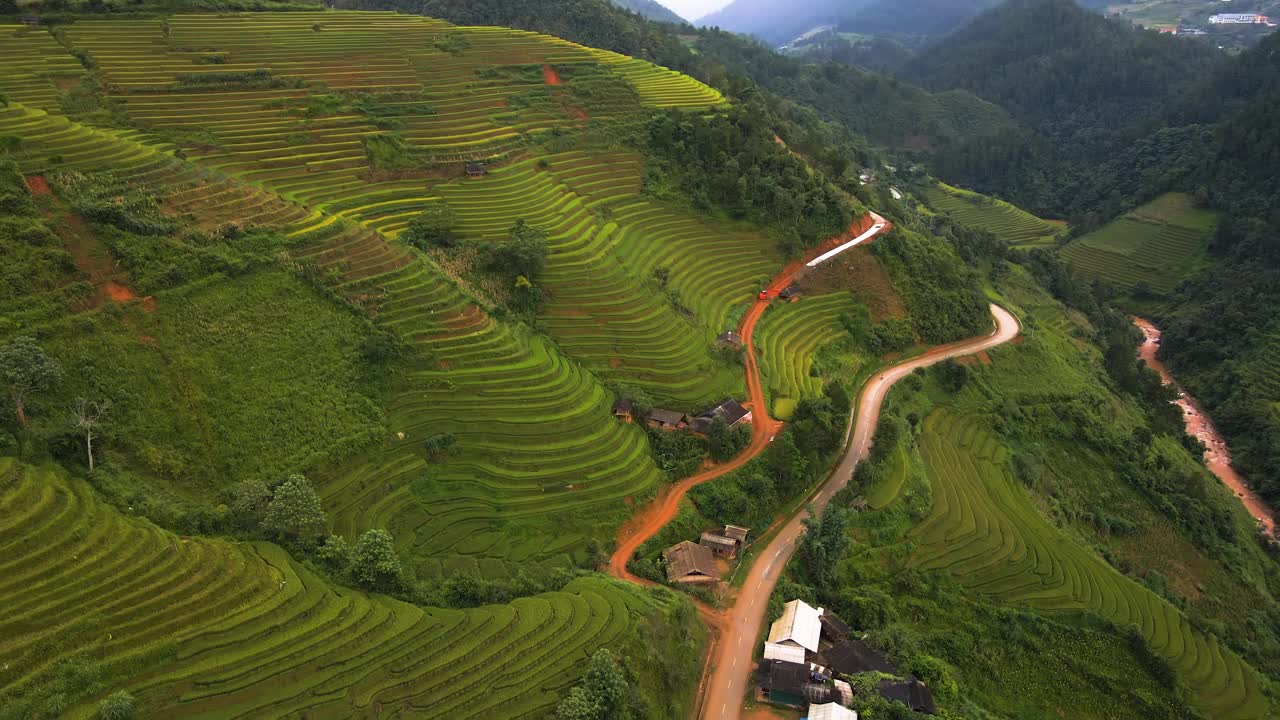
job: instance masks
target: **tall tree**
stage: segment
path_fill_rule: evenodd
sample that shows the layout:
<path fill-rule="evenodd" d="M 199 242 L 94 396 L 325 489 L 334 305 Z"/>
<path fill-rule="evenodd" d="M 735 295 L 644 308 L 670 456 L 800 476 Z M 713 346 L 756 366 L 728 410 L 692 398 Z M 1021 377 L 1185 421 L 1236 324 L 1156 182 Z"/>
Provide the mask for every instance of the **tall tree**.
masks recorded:
<path fill-rule="evenodd" d="M 363 533 L 358 539 L 353 552 L 353 573 L 359 583 L 372 590 L 392 590 L 400 580 L 401 570 L 400 561 L 394 547 L 393 539 L 390 533 L 382 529 L 372 529 Z"/>
<path fill-rule="evenodd" d="M 324 533 L 328 523 L 317 494 L 306 477 L 299 475 L 293 475 L 275 490 L 264 515 L 263 526 L 279 535 L 288 537 L 311 538 Z"/>
<path fill-rule="evenodd" d="M 89 471 L 93 472 L 95 465 L 95 461 L 93 449 L 93 441 L 99 437 L 96 433 L 102 418 L 110 410 L 110 402 L 106 400 L 100 401 L 92 401 L 79 397 L 71 407 L 71 422 L 73 428 L 82 431 L 85 435 L 86 448 Z"/>
<path fill-rule="evenodd" d="M 15 408 L 20 427 L 26 427 L 26 402 L 30 396 L 47 390 L 62 379 L 63 373 L 60 362 L 47 356 L 31 337 L 19 336 L 0 347 L 0 380 L 8 391 Z"/>

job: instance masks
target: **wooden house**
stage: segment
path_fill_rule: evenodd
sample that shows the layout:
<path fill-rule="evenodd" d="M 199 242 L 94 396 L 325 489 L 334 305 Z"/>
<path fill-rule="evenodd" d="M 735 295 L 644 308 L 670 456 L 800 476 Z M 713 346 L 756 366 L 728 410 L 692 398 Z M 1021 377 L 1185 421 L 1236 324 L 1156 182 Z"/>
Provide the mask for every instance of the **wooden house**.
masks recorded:
<path fill-rule="evenodd" d="M 667 578 L 671 583 L 696 584 L 713 583 L 719 580 L 712 552 L 706 547 L 687 541 L 683 541 L 663 551 L 663 557 Z"/>

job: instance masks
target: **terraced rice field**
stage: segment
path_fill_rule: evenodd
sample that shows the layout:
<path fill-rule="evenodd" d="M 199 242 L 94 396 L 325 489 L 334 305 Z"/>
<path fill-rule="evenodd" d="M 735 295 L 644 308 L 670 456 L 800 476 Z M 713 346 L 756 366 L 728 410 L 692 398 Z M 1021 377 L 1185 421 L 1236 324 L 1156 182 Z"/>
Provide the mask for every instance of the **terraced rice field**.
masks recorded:
<path fill-rule="evenodd" d="M 1016 248 L 1052 247 L 1064 228 L 1045 221 L 1011 204 L 973 192 L 952 187 L 941 183 L 928 190 L 926 201 L 937 210 L 945 212 L 963 224 L 972 228 L 989 232 L 998 239 Z"/>
<path fill-rule="evenodd" d="M 1198 268 L 1205 246 L 1217 223 L 1216 214 L 1195 208 L 1192 197 L 1184 194 L 1170 193 L 1121 217 L 1093 233 L 1088 234 L 1065 247 L 1060 254 L 1072 271 L 1128 289 L 1144 283 L 1157 293 L 1168 293 Z"/>
<path fill-rule="evenodd" d="M 484 179 L 441 187 L 442 195 L 459 216 L 458 230 L 467 237 L 502 242 L 514 218 L 522 218 L 548 232 L 550 256 L 547 268 L 539 281 L 548 296 L 540 314 L 551 335 L 566 353 L 597 373 L 641 386 L 665 402 L 692 408 L 731 393 L 741 385 L 740 376 L 712 359 L 709 332 L 692 318 L 679 313 L 665 297 L 642 278 L 628 272 L 613 250 L 621 234 L 617 224 L 603 222 L 584 199 L 560 181 L 558 174 L 539 169 L 531 160 L 495 171 Z M 612 176 L 627 185 L 639 180 L 624 169 Z"/>
<path fill-rule="evenodd" d="M 638 197 L 639 159 L 622 166 L 629 188 L 565 206 L 570 191 L 554 172 L 529 173 L 529 162 L 502 169 L 479 183 L 484 193 L 556 231 L 548 321 L 569 354 L 521 326 L 496 322 L 468 300 L 436 266 L 385 240 L 376 230 L 395 236 L 425 206 L 451 193 L 477 237 L 509 227 L 511 219 L 467 203 L 475 184 L 371 176 L 360 138 L 379 131 L 374 118 L 355 112 L 307 114 L 309 96 L 345 90 L 405 105 L 405 114 L 390 114 L 407 143 L 442 160 L 503 156 L 523 144 L 523 134 L 576 120 L 508 101 L 545 84 L 539 66 L 617 71 L 646 103 L 665 107 L 708 108 L 724 102 L 714 90 L 657 66 L 536 34 L 497 28 L 459 28 L 418 16 L 344 12 L 176 16 L 167 20 L 81 21 L 67 28 L 66 41 L 92 56 L 113 97 L 146 132 L 93 129 L 18 103 L 0 111 L 0 132 L 26 139 L 20 161 L 26 173 L 109 170 L 162 191 L 167 207 L 210 225 L 231 221 L 282 228 L 298 262 L 313 263 L 335 276 L 335 290 L 375 314 L 379 324 L 406 339 L 413 350 L 387 408 L 391 437 L 382 448 L 320 478 L 321 492 L 339 532 L 350 535 L 370 527 L 387 527 L 418 560 L 425 575 L 468 570 L 491 576 L 509 576 L 517 563 L 566 564 L 581 557 L 587 539 L 608 537 L 631 503 L 650 495 L 660 479 L 641 431 L 612 421 L 609 397 L 587 367 L 635 381 L 693 406 L 737 386 L 741 379 L 710 360 L 711 328 L 752 292 L 751 279 L 718 286 L 733 270 L 675 278 L 695 316 L 683 317 L 628 278 L 619 249 L 600 256 L 601 242 L 653 237 L 653 260 L 682 264 L 679 243 L 694 234 L 711 237 L 693 255 L 701 268 L 730 246 L 729 258 L 749 258 L 763 277 L 772 267 L 771 243 L 753 235 L 753 250 L 742 250 L 744 233 L 716 231 L 676 212 L 650 206 Z M 263 87 L 203 86 L 182 78 L 207 73 L 250 72 L 269 68 L 275 81 Z M 591 204 L 628 196 L 635 221 L 601 225 L 587 211 Z M 448 455 L 436 456 L 423 450 L 423 441 L 445 432 L 458 439 Z M 586 303 L 600 313 L 601 337 L 573 317 Z M 174 160 L 171 141 L 196 163 Z M 583 272 L 613 284 L 582 284 Z M 651 219 L 663 223 L 656 231 L 639 224 Z M 18 74 L 0 64 L 0 76 Z"/>
<path fill-rule="evenodd" d="M 38 109 L 57 110 L 60 106 L 58 97 L 59 87 L 76 83 L 83 72 L 82 66 L 48 32 L 19 25 L 0 25 L 0 69 L 0 93 L 13 100 Z"/>
<path fill-rule="evenodd" d="M 933 505 L 930 515 L 911 531 L 912 538 L 921 546 L 913 563 L 921 570 L 947 571 L 972 590 L 1048 612 L 1094 610 L 1121 627 L 1135 626 L 1155 652 L 1166 658 L 1209 717 L 1225 720 L 1261 717 L 1268 706 L 1255 671 L 1215 639 L 1193 629 L 1184 615 L 1169 603 L 1129 579 L 1047 523 L 1012 476 L 1005 447 L 974 421 L 940 410 L 927 417 L 919 443 L 932 487 Z"/>
<path fill-rule="evenodd" d="M 759 366 L 775 406 L 782 400 L 796 401 L 821 396 L 824 381 L 813 373 L 815 355 L 823 346 L 849 335 L 840 322 L 840 316 L 854 311 L 857 304 L 850 293 L 842 292 L 816 296 L 806 296 L 793 303 L 775 303 L 758 324 L 755 337 L 760 351 Z"/>
<path fill-rule="evenodd" d="M 390 127 L 417 151 L 439 162 L 500 158 L 523 147 L 525 135 L 575 121 L 576 116 L 553 107 L 512 105 L 513 98 L 544 86 L 540 73 L 496 72 L 523 66 L 600 66 L 630 81 L 645 104 L 703 110 L 724 102 L 717 92 L 684 76 L 653 65 L 533 33 L 497 28 L 459 28 L 430 18 L 375 12 L 233 14 L 229 15 L 178 15 L 167 20 L 79 21 L 66 30 L 69 43 L 92 56 L 113 96 L 139 126 L 172 133 L 201 131 L 200 139 L 184 148 L 203 165 L 267 186 L 290 200 L 359 219 L 368 211 L 380 219 L 398 208 L 401 219 L 432 198 L 423 181 L 392 178 L 368 183 L 368 161 L 361 141 Z M 311 96 L 354 91 L 381 99 L 385 107 L 377 118 L 351 110 L 313 111 Z M 273 82 L 256 86 L 199 85 L 200 75 L 252 72 L 269 69 Z"/>
<path fill-rule="evenodd" d="M 179 537 L 99 503 L 90 487 L 47 468 L 34 468 L 0 457 L 0 594 L 7 610 L 0 624 L 0 650 L 7 660 L 0 674 L 0 702 L 17 709 L 25 691 L 57 674 L 67 661 L 97 660 L 104 680 L 119 681 L 137 697 L 143 716 L 197 718 L 307 717 L 312 718 L 372 717 L 383 713 L 525 718 L 548 711 L 582 671 L 589 652 L 625 641 L 636 621 L 661 609 L 663 601 L 649 592 L 601 578 L 582 578 L 556 592 L 472 610 L 425 609 L 380 596 L 328 586 L 274 545 Z M 85 701 L 62 717 L 96 718 L 96 707 Z"/>

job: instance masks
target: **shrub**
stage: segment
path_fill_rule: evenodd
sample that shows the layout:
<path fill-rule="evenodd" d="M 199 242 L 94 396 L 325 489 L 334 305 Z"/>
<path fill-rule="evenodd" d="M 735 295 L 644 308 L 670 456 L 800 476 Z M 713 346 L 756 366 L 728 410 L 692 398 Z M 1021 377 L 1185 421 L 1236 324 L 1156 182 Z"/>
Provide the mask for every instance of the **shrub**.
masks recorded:
<path fill-rule="evenodd" d="M 131 720 L 136 716 L 135 699 L 128 691 L 120 690 L 111 695 L 100 704 L 98 715 L 101 720 Z"/>

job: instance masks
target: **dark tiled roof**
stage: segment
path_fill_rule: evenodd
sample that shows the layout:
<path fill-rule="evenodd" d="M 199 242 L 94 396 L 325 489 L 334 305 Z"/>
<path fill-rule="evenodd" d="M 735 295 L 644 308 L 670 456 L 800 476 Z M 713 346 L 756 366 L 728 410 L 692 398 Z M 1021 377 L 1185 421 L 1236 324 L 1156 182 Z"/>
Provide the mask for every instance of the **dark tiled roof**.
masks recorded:
<path fill-rule="evenodd" d="M 810 702 L 822 703 L 831 701 L 834 692 L 833 687 L 812 680 L 810 664 L 795 663 L 779 660 L 766 660 L 761 660 L 756 677 L 760 687 L 771 692 L 781 692 L 801 697 Z"/>
<path fill-rule="evenodd" d="M 613 414 L 630 414 L 633 408 L 633 404 L 631 400 L 624 399 L 620 399 L 613 404 Z"/>
<path fill-rule="evenodd" d="M 742 420 L 749 412 L 737 401 L 731 398 L 727 398 L 717 405 L 698 414 L 698 418 L 704 418 L 712 420 L 717 417 L 723 418 L 728 424 L 733 425 Z"/>
<path fill-rule="evenodd" d="M 879 694 L 887 700 L 901 702 L 914 711 L 930 714 L 935 714 L 937 710 L 932 694 L 926 685 L 913 678 L 907 681 L 901 682 L 886 680 L 880 682 L 878 690 Z"/>
<path fill-rule="evenodd" d="M 677 425 L 683 421 L 684 415 L 678 412 L 658 409 L 654 409 L 649 412 L 648 418 L 659 423 L 669 425 Z"/>
<path fill-rule="evenodd" d="M 826 610 L 820 618 L 823 634 L 829 637 L 833 642 L 843 640 L 849 636 L 850 631 L 848 625 L 837 615 L 829 610 Z"/>
<path fill-rule="evenodd" d="M 715 560 L 709 548 L 687 541 L 683 541 L 664 551 L 663 555 L 668 579 L 674 581 L 693 575 L 701 575 L 716 578 Z"/>
<path fill-rule="evenodd" d="M 852 674 L 871 671 L 885 672 L 892 674 L 896 673 L 896 668 L 885 658 L 861 640 L 846 640 L 821 653 L 826 665 L 841 674 Z M 820 620 L 826 620 L 825 614 Z"/>

